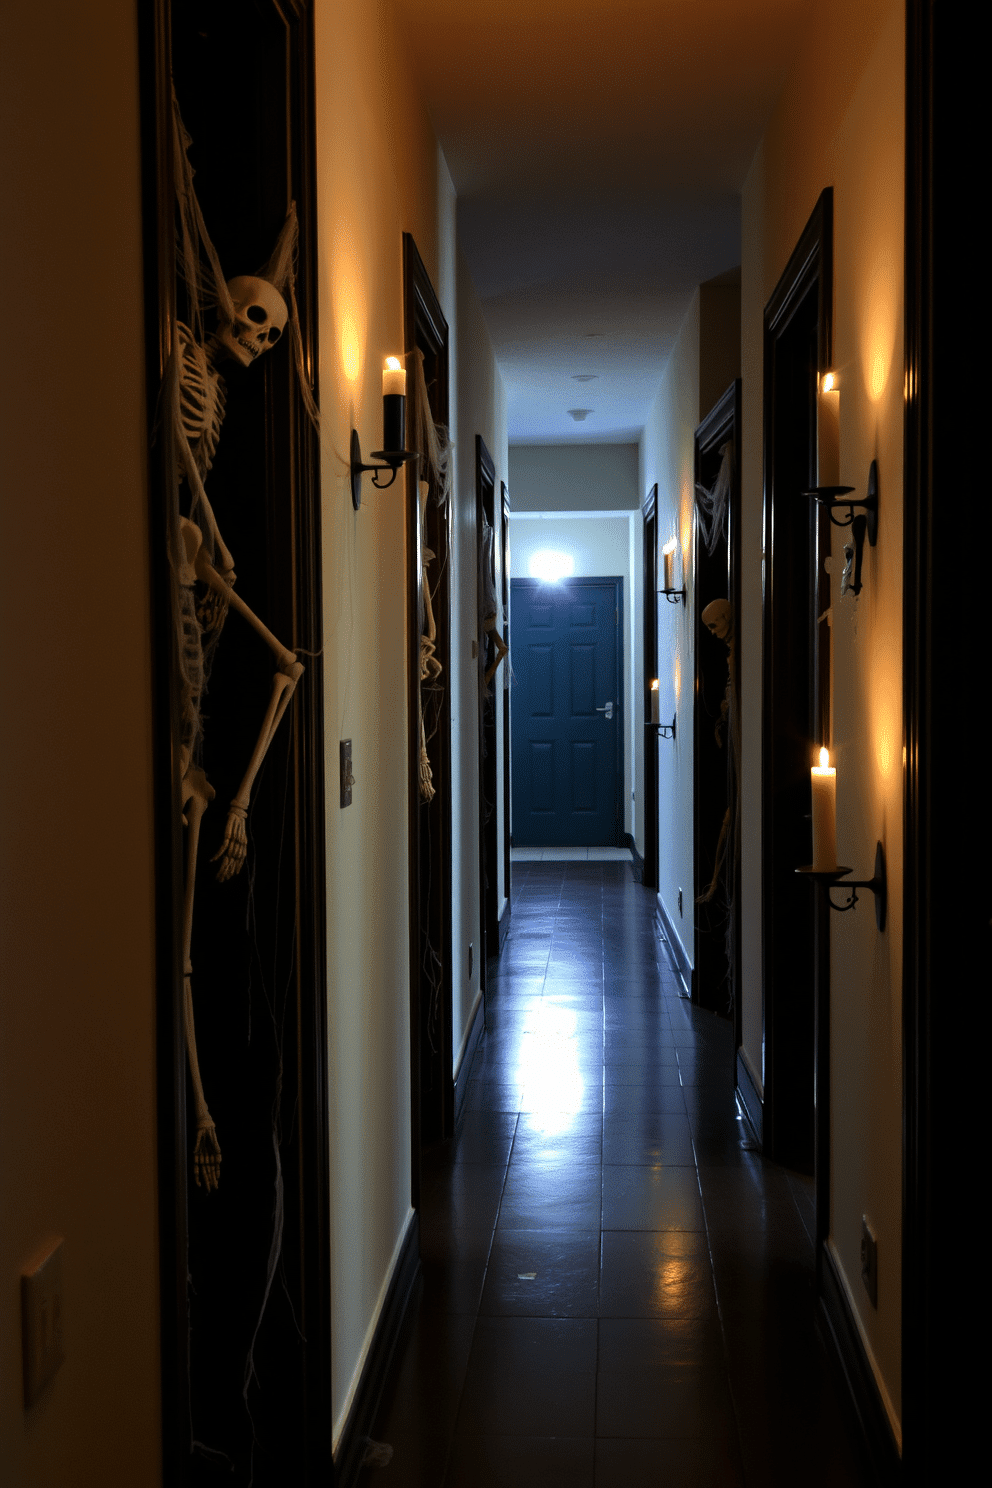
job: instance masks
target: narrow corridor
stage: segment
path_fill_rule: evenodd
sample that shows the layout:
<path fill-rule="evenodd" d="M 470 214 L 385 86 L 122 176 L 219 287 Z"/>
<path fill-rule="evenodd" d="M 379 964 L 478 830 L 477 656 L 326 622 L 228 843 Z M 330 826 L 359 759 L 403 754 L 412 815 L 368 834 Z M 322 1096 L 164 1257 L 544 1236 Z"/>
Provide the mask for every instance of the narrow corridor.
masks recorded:
<path fill-rule="evenodd" d="M 478 1051 L 456 1139 L 433 1152 L 425 1168 L 422 1216 L 423 1275 L 374 1434 L 394 1450 L 389 1466 L 362 1474 L 368 1488 L 703 1488 L 870 1484 L 851 1422 L 814 1327 L 812 1183 L 763 1161 L 734 1104 L 732 1026 L 684 1001 L 654 925 L 654 895 L 636 883 L 629 863 L 516 862 L 511 929 L 488 1000 L 486 1033 Z"/>

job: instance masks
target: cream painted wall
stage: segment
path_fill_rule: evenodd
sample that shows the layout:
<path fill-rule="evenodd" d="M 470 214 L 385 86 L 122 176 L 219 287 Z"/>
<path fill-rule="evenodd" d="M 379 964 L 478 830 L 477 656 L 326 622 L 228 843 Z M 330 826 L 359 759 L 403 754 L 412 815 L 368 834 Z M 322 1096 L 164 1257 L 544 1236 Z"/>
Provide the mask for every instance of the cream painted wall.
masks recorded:
<path fill-rule="evenodd" d="M 645 495 L 658 482 L 657 523 L 659 551 L 672 538 L 676 539 L 675 567 L 676 585 L 684 574 L 687 594 L 685 605 L 662 604 L 659 611 L 658 660 L 663 716 L 667 722 L 666 696 L 675 703 L 677 723 L 676 738 L 659 740 L 659 898 L 682 945 L 685 961 L 694 964 L 693 905 L 693 684 L 692 617 L 694 601 L 694 568 L 692 557 L 694 490 L 694 433 L 700 414 L 700 295 L 697 291 L 680 330 L 643 435 L 640 452 L 640 485 Z M 679 889 L 684 899 L 681 915 L 678 908 Z"/>
<path fill-rule="evenodd" d="M 452 554 L 452 784 L 458 828 L 453 834 L 452 891 L 453 1045 L 454 1070 L 457 1074 L 479 992 L 480 919 L 479 914 L 479 661 L 472 653 L 479 636 L 478 597 L 478 538 L 476 514 L 476 435 L 481 435 L 495 465 L 495 500 L 498 532 L 500 482 L 507 480 L 507 444 L 505 400 L 480 302 L 463 256 L 459 252 L 457 266 L 458 415 L 456 425 L 457 459 Z M 502 707 L 497 707 L 497 800 L 501 800 L 502 782 Z M 500 905 L 504 903 L 502 811 L 497 811 Z M 468 944 L 474 947 L 472 976 L 468 974 Z M 495 682 L 502 687 L 502 667 Z"/>
<path fill-rule="evenodd" d="M 402 232 L 412 232 L 450 323 L 454 324 L 454 194 L 388 6 L 368 6 L 364 0 L 321 0 L 316 12 L 318 248 L 321 364 L 325 694 L 327 745 L 328 1000 L 332 1247 L 332 1381 L 335 1436 L 340 1432 L 376 1324 L 396 1254 L 410 1216 L 411 1154 L 408 899 L 405 498 L 402 483 L 380 492 L 365 480 L 361 510 L 352 510 L 348 472 L 349 430 L 357 426 L 364 450 L 377 447 L 381 434 L 381 371 L 384 357 L 403 345 Z M 354 802 L 347 810 L 338 809 L 338 739 L 353 740 Z"/>
<path fill-rule="evenodd" d="M 0 544 L 3 654 L 0 1011 L 0 1471 L 7 1488 L 121 1482 L 152 1488 L 161 1477 L 156 1144 L 155 997 L 148 503 L 136 18 L 134 0 L 97 0 L 85 7 L 57 0 L 49 6 L 12 6 L 5 11 L 0 85 L 5 332 L 0 407 L 3 493 Z M 37 1404 L 24 1410 L 21 1366 L 20 1273 L 37 1248 L 51 1234 L 64 1236 L 64 1364 Z"/>
<path fill-rule="evenodd" d="M 870 874 L 876 838 L 884 843 L 888 869 L 889 911 L 885 932 L 877 933 L 870 898 L 851 915 L 831 916 L 831 1242 L 897 1438 L 900 1434 L 901 1260 L 902 578 L 904 6 L 884 0 L 839 2 L 810 12 L 808 31 L 748 176 L 743 195 L 744 452 L 743 467 L 744 624 L 742 637 L 744 756 L 744 1033 L 750 1061 L 760 1071 L 760 776 L 761 456 L 762 312 L 822 188 L 834 186 L 834 361 L 840 372 L 840 480 L 863 488 L 873 456 L 879 463 L 881 495 L 878 547 L 866 552 L 863 595 L 833 598 L 833 742 L 838 770 L 838 846 L 841 857 Z M 878 1238 L 878 1310 L 873 1310 L 860 1279 L 861 1215 L 867 1215 Z M 844 538 L 834 533 L 835 567 Z"/>

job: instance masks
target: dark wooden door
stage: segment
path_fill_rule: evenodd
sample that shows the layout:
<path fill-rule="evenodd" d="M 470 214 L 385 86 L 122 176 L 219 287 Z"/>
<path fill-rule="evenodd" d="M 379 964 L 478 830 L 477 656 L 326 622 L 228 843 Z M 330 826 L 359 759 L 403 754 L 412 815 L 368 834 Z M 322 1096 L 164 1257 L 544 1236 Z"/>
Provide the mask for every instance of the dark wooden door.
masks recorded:
<path fill-rule="evenodd" d="M 513 701 L 513 816 L 515 845 L 578 846 L 619 846 L 621 838 L 622 724 L 621 611 L 622 579 L 613 577 L 576 579 L 555 584 L 523 579 L 513 580 L 515 690 Z"/>
<path fill-rule="evenodd" d="M 216 795 L 203 820 L 195 879 L 191 982 L 199 1067 L 223 1157 L 219 1189 L 209 1193 L 191 1182 L 194 1133 L 181 1018 L 182 978 L 175 914 L 184 853 L 170 768 L 178 775 L 180 691 L 168 648 L 177 631 L 169 580 L 158 583 L 161 883 L 173 923 L 161 922 L 161 1055 L 164 1475 L 169 1483 L 325 1483 L 331 1470 L 328 1191 L 324 916 L 322 668 L 303 656 L 305 670 L 251 792 L 246 868 L 220 883 L 212 859 L 265 715 L 275 666 L 272 653 L 232 608 L 218 640 L 203 708 L 202 767 Z M 297 285 L 305 376 L 316 368 L 311 13 L 306 3 L 170 0 L 143 19 L 149 232 L 149 346 L 162 349 L 149 381 L 156 388 L 180 321 L 191 323 L 191 303 L 175 265 L 172 84 L 189 134 L 196 193 L 225 278 L 257 273 L 270 256 L 292 200 L 297 203 L 301 229 Z M 319 491 L 316 439 L 303 409 L 289 334 L 256 365 L 222 362 L 227 409 L 206 490 L 237 571 L 237 593 L 289 649 L 320 655 Z M 156 409 L 155 488 L 162 531 L 191 511 L 188 488 L 168 471 L 174 449 Z"/>
<path fill-rule="evenodd" d="M 763 618 L 763 712 L 762 937 L 765 1052 L 765 1147 L 775 1160 L 812 1172 L 826 1182 L 827 1098 L 827 1040 L 822 1037 L 828 1015 L 827 940 L 823 896 L 816 896 L 794 870 L 811 860 L 811 762 L 825 731 L 828 658 L 818 619 L 830 603 L 821 557 L 828 539 L 819 509 L 801 493 L 816 483 L 816 398 L 818 374 L 830 365 L 832 194 L 825 190 L 765 312 L 765 580 Z"/>
<path fill-rule="evenodd" d="M 740 381 L 731 385 L 694 433 L 694 456 L 697 499 L 693 548 L 695 569 L 693 626 L 695 664 L 693 761 L 695 944 L 693 998 L 703 1006 L 727 1015 L 737 1009 L 736 1026 L 740 1023 L 736 984 L 740 940 L 739 837 L 740 707 L 739 701 L 737 567 L 739 524 Z M 712 493 L 723 478 L 729 482 L 722 514 L 700 512 L 699 489 Z M 729 608 L 729 617 L 716 622 L 719 635 L 701 618 L 711 604 L 722 600 Z"/>

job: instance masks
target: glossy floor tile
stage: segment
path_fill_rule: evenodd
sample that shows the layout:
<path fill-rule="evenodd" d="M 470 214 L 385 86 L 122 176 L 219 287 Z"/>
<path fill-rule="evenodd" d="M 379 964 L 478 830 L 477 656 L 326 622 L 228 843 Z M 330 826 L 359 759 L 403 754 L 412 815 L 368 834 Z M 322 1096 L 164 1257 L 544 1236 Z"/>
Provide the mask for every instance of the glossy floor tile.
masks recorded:
<path fill-rule="evenodd" d="M 485 1033 L 474 1060 L 455 1139 L 425 1154 L 421 1214 L 422 1276 L 374 1432 L 394 1449 L 388 1467 L 363 1472 L 363 1488 L 776 1488 L 870 1488 L 872 1481 L 815 1327 L 813 1190 L 809 1180 L 765 1163 L 733 1099 L 731 1025 L 688 1004 L 655 929 L 654 896 L 635 883 L 629 861 L 529 861 L 515 855 L 512 920 L 504 955 L 490 976 Z"/>

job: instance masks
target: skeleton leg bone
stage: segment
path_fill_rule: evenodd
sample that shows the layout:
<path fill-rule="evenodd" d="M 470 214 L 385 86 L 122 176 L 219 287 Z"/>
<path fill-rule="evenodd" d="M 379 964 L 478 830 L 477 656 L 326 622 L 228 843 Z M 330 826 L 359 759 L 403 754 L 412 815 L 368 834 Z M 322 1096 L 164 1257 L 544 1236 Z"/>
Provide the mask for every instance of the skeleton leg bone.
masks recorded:
<path fill-rule="evenodd" d="M 219 1187 L 221 1153 L 214 1124 L 205 1100 L 197 1056 L 191 985 L 192 968 L 190 959 L 195 881 L 201 820 L 209 802 L 215 794 L 202 769 L 191 767 L 186 770 L 183 780 L 183 809 L 188 831 L 183 920 L 184 1020 L 188 1059 L 193 1087 L 197 1126 L 197 1134 L 194 1155 L 194 1175 L 197 1186 L 204 1186 L 208 1192 Z"/>

